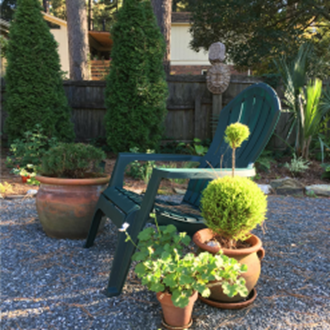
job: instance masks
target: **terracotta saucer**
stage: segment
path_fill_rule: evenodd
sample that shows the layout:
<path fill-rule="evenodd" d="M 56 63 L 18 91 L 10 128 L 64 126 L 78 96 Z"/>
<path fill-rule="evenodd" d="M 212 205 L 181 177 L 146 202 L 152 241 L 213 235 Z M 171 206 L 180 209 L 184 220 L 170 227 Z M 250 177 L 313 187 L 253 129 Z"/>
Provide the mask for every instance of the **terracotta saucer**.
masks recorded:
<path fill-rule="evenodd" d="M 168 329 L 173 330 L 183 330 L 188 328 L 191 327 L 192 323 L 193 325 L 193 321 L 191 318 L 191 322 L 190 320 L 189 324 L 186 325 L 181 327 L 182 326 L 178 327 L 172 326 L 167 324 L 164 320 L 163 318 L 162 320 L 162 325 Z"/>
<path fill-rule="evenodd" d="M 246 307 L 253 303 L 257 296 L 257 292 L 255 288 L 254 288 L 246 299 L 246 300 L 239 302 L 232 303 L 220 302 L 205 298 L 200 295 L 199 294 L 199 299 L 205 303 L 211 306 L 221 309 L 241 309 Z"/>

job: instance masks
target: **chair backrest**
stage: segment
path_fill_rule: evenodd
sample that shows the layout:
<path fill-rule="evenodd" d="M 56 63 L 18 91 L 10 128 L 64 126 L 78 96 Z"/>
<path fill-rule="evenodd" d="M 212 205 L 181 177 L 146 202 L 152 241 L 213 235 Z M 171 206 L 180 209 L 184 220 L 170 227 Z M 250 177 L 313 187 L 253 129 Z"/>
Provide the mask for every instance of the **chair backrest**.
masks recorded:
<path fill-rule="evenodd" d="M 275 128 L 280 115 L 281 107 L 280 101 L 275 91 L 269 86 L 263 83 L 259 83 L 246 88 L 225 107 L 221 110 L 215 135 L 208 151 L 204 157 L 199 167 L 202 168 L 210 168 L 210 164 L 214 168 L 220 168 L 220 162 L 222 154 L 221 168 L 231 168 L 232 164 L 231 157 L 232 151 L 228 144 L 224 141 L 224 134 L 226 127 L 232 123 L 239 122 L 247 125 L 250 130 L 250 135 L 248 140 L 244 142 L 240 148 L 236 150 L 236 168 L 245 168 L 254 163 L 267 144 Z M 187 191 L 184 197 L 184 201 L 198 207 L 202 192 L 208 184 L 209 180 L 190 180 Z"/>

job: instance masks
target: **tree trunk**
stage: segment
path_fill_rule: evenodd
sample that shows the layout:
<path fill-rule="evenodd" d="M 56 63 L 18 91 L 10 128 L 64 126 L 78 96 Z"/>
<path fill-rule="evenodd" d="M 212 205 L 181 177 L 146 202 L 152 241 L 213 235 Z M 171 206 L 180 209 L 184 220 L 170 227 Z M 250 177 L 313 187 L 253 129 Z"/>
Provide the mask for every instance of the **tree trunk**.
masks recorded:
<path fill-rule="evenodd" d="M 87 22 L 86 7 L 85 0 L 66 0 L 67 14 L 68 37 L 69 47 L 70 73 L 70 79 L 75 81 L 90 80 L 88 60 L 89 48 L 88 35 Z"/>
<path fill-rule="evenodd" d="M 232 149 L 232 177 L 236 176 L 235 175 L 235 155 L 236 149 L 234 146 Z"/>
<path fill-rule="evenodd" d="M 44 12 L 48 14 L 49 14 L 49 1 L 47 0 L 43 0 L 43 4 Z"/>
<path fill-rule="evenodd" d="M 157 19 L 158 26 L 159 26 L 162 34 L 163 34 L 166 44 L 166 51 L 164 57 L 163 63 L 166 74 L 170 74 L 170 48 L 171 26 L 172 3 L 172 0 L 151 0 L 152 5 L 154 13 Z"/>

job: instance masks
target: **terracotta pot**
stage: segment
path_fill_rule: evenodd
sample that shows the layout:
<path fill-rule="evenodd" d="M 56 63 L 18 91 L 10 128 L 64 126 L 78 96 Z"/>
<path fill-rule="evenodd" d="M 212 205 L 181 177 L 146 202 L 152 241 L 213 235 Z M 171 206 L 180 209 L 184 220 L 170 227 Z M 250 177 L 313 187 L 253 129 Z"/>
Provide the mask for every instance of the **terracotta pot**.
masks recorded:
<path fill-rule="evenodd" d="M 28 176 L 24 176 L 22 175 L 21 177 L 22 183 L 27 183 L 27 180 L 31 178 L 30 177 L 28 174 Z"/>
<path fill-rule="evenodd" d="M 247 265 L 248 271 L 241 276 L 246 280 L 246 286 L 250 294 L 259 279 L 261 268 L 261 261 L 265 255 L 265 251 L 262 247 L 261 241 L 256 235 L 252 235 L 246 242 L 250 243 L 252 247 L 234 250 L 228 249 L 222 249 L 224 255 L 235 259 L 241 263 Z M 205 228 L 195 233 L 193 237 L 194 242 L 201 250 L 209 252 L 213 254 L 219 252 L 220 248 L 218 247 L 211 247 L 204 243 L 210 240 L 216 235 L 208 228 Z M 231 298 L 224 294 L 220 285 L 218 286 L 210 287 L 211 291 L 210 299 L 223 302 L 238 302 L 246 298 L 240 296 L 239 294 Z"/>
<path fill-rule="evenodd" d="M 35 176 L 40 183 L 40 187 L 36 199 L 36 205 L 40 221 L 45 232 L 48 236 L 56 238 L 83 239 L 87 237 L 92 220 L 95 207 L 101 192 L 104 190 L 109 180 L 109 176 L 100 178 L 82 179 L 69 179 L 45 177 L 41 176 Z M 104 224 L 105 218 L 100 226 L 100 230 Z"/>
<path fill-rule="evenodd" d="M 198 297 L 198 293 L 197 291 L 189 298 L 189 302 L 187 306 L 183 308 L 180 308 L 173 305 L 171 298 L 171 294 L 162 292 L 158 292 L 156 296 L 162 307 L 165 326 L 169 328 L 173 327 L 182 329 L 189 328 L 192 324 L 192 312 L 194 304 Z"/>

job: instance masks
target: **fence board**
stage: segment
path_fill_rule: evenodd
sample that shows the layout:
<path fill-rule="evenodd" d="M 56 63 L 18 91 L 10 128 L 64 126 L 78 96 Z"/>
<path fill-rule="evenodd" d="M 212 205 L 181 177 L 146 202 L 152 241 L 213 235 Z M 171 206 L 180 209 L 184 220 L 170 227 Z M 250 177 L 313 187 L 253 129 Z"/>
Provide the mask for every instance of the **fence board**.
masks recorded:
<path fill-rule="evenodd" d="M 196 137 L 202 139 L 211 138 L 212 95 L 207 89 L 205 76 L 190 76 L 179 75 L 177 76 L 168 76 L 169 96 L 167 106 L 168 113 L 165 122 L 164 140 L 176 140 L 189 141 Z M 87 141 L 91 139 L 106 135 L 104 123 L 104 116 L 106 112 L 104 102 L 106 83 L 105 81 L 84 81 L 80 82 L 64 81 L 63 85 L 69 104 L 72 109 L 72 119 L 74 123 L 77 141 Z M 232 76 L 230 84 L 228 88 L 223 95 L 223 107 L 227 104 L 239 93 L 250 85 L 257 82 L 258 78 L 254 77 L 240 76 Z M 5 87 L 2 83 L 1 90 L 1 105 L 0 128 L 2 133 L 6 114 L 2 109 L 3 99 L 5 96 Z M 287 121 L 287 114 L 283 114 L 276 129 L 276 133 L 283 137 L 286 135 L 282 131 L 284 126 Z M 274 148 L 281 148 L 285 145 L 278 139 L 272 137 L 271 144 Z"/>

